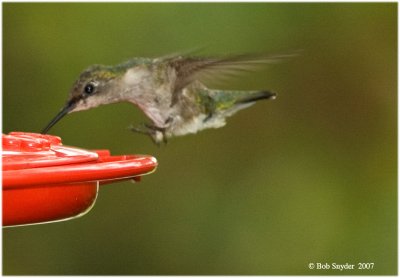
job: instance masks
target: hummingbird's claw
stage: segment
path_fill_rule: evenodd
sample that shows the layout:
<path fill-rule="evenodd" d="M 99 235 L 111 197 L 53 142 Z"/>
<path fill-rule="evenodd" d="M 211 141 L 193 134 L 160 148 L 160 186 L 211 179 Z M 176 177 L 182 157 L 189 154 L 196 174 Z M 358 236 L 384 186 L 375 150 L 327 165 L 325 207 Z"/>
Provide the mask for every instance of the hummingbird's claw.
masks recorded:
<path fill-rule="evenodd" d="M 129 128 L 131 131 L 139 133 L 150 136 L 150 137 L 155 144 L 159 146 L 161 145 L 161 143 L 167 144 L 167 138 L 165 134 L 165 129 L 150 124 L 144 123 L 143 123 L 138 126 L 130 126 Z"/>

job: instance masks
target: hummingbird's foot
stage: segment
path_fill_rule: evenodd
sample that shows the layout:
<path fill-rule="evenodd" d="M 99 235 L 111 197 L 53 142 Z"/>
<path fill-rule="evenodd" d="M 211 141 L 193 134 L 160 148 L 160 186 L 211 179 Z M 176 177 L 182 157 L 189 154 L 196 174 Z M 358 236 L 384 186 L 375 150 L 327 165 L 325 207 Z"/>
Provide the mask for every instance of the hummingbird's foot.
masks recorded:
<path fill-rule="evenodd" d="M 150 124 L 144 123 L 144 125 L 147 129 L 152 131 L 152 135 L 151 136 L 154 142 L 158 145 L 162 144 L 160 143 L 162 142 L 166 145 L 168 142 L 166 134 L 166 128 L 157 127 L 157 126 Z"/>
<path fill-rule="evenodd" d="M 142 124 L 136 127 L 132 126 L 129 128 L 131 131 L 139 133 L 150 136 L 152 140 L 156 145 L 160 146 L 162 142 L 167 145 L 167 138 L 165 134 L 165 129 L 150 124 L 144 123 L 142 123 Z"/>
<path fill-rule="evenodd" d="M 207 114 L 209 115 L 205 116 L 207 117 L 203 119 L 203 123 L 205 123 L 210 120 L 213 116 L 214 114 L 211 112 Z"/>

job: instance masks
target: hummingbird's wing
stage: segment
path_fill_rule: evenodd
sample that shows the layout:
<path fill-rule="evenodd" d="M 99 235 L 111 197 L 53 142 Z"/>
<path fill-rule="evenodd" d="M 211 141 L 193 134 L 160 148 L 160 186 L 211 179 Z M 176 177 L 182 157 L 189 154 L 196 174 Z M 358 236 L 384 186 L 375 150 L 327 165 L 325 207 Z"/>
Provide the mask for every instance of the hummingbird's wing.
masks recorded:
<path fill-rule="evenodd" d="M 218 58 L 189 57 L 179 56 L 167 58 L 166 62 L 175 70 L 177 76 L 174 86 L 174 92 L 178 93 L 185 87 L 194 81 L 198 80 L 200 81 L 220 78 L 226 76 L 237 74 L 246 71 L 254 70 L 261 66 L 268 64 L 275 63 L 287 58 L 296 56 L 296 54 L 276 55 L 272 55 L 268 56 L 244 54 L 245 55 L 240 55 Z"/>

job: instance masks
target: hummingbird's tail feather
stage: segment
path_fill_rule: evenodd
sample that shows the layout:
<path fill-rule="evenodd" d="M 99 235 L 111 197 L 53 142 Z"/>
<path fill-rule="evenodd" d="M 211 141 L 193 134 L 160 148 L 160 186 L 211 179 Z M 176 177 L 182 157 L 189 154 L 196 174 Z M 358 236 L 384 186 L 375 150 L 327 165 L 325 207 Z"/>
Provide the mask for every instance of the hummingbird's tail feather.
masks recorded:
<path fill-rule="evenodd" d="M 208 120 L 213 118 L 212 116 L 220 116 L 224 118 L 229 117 L 233 115 L 239 111 L 249 107 L 256 103 L 257 101 L 265 99 L 273 99 L 277 96 L 275 93 L 268 91 L 231 91 L 209 90 L 209 96 L 212 101 L 210 102 L 204 102 L 207 112 L 210 116 L 206 118 Z"/>
<path fill-rule="evenodd" d="M 259 91 L 243 97 L 239 99 L 234 103 L 237 104 L 242 104 L 255 102 L 259 100 L 266 99 L 275 99 L 277 94 L 269 91 Z"/>

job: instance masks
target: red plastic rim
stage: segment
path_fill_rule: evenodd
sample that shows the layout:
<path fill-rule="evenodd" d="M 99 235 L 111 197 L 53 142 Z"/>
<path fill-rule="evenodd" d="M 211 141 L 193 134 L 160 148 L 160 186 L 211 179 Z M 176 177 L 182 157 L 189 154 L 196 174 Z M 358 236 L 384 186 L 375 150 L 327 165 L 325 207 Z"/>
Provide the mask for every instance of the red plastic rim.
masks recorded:
<path fill-rule="evenodd" d="M 111 180 L 129 179 L 133 177 L 151 173 L 157 166 L 157 162 L 154 157 L 147 155 L 131 155 L 111 156 L 108 150 L 88 151 L 81 149 L 62 145 L 59 137 L 44 134 L 13 132 L 8 135 L 3 135 L 3 189 L 10 189 L 22 187 L 53 184 L 98 181 L 105 182 Z"/>
<path fill-rule="evenodd" d="M 131 179 L 139 180 L 141 176 L 153 172 L 157 166 L 157 162 L 154 157 L 146 155 L 129 155 L 111 156 L 108 150 L 89 151 L 73 147 L 63 146 L 59 137 L 32 133 L 13 132 L 2 137 L 3 145 L 2 159 L 3 163 L 3 226 L 14 226 L 53 222 L 71 219 L 81 216 L 89 211 L 94 205 L 98 192 L 99 185 L 110 183 L 119 180 Z"/>

